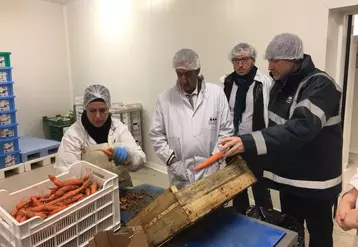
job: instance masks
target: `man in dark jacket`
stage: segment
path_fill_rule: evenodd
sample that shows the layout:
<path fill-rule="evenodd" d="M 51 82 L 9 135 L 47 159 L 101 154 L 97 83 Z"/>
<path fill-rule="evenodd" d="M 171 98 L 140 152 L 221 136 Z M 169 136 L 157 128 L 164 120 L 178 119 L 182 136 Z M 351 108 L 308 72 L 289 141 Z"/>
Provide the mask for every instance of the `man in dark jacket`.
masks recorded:
<path fill-rule="evenodd" d="M 229 54 L 229 59 L 233 66 L 234 70 L 231 74 L 224 76 L 221 80 L 224 85 L 224 92 L 227 98 L 232 116 L 234 121 L 235 135 L 241 135 L 251 133 L 254 131 L 260 130 L 268 126 L 268 112 L 269 94 L 270 88 L 273 82 L 272 78 L 261 73 L 255 65 L 255 62 L 257 53 L 254 47 L 246 43 L 240 43 L 233 47 Z M 253 194 L 256 206 L 271 209 L 273 208 L 270 192 L 268 188 L 263 184 L 262 179 L 263 170 L 261 157 L 254 157 L 248 160 L 248 164 L 258 181 L 252 187 Z M 245 214 L 249 205 L 248 193 L 245 191 L 234 198 L 233 203 L 234 208 L 239 212 Z M 229 157 L 227 162 L 230 162 Z"/>
<path fill-rule="evenodd" d="M 309 55 L 304 54 L 302 40 L 296 35 L 284 33 L 274 37 L 268 46 L 266 52 L 266 58 L 269 62 L 269 69 L 275 81 L 270 93 L 269 114 L 269 127 L 259 131 L 237 137 L 226 138 L 219 141 L 223 150 L 230 149 L 225 155 L 230 156 L 236 153 L 245 153 L 245 155 L 263 155 L 267 161 L 263 175 L 269 186 L 280 191 L 281 208 L 283 212 L 289 214 L 298 219 L 301 223 L 306 222 L 310 237 L 310 247 L 333 247 L 332 235 L 333 231 L 332 209 L 341 190 L 342 156 L 342 134 L 340 110 L 341 91 L 339 87 L 330 76 L 316 68 Z"/>

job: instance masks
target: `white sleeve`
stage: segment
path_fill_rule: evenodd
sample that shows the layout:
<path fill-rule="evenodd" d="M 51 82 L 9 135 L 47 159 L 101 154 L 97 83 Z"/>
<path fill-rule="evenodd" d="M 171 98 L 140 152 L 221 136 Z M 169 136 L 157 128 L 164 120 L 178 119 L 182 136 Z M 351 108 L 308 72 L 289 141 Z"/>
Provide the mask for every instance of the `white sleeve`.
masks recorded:
<path fill-rule="evenodd" d="M 160 99 L 158 97 L 156 104 L 155 110 L 153 114 L 151 130 L 150 131 L 149 136 L 153 144 L 154 149 L 156 153 L 163 163 L 166 164 L 171 157 L 174 151 L 170 149 L 169 146 L 166 134 L 164 121 L 163 112 L 161 105 Z"/>
<path fill-rule="evenodd" d="M 56 173 L 57 175 L 65 172 L 68 171 L 70 165 L 71 165 L 76 162 L 81 160 L 81 151 L 80 144 L 74 137 L 69 134 L 70 130 L 68 130 L 65 135 L 62 139 L 58 152 L 56 156 L 56 162 L 54 165 L 55 170 L 56 168 Z"/>
<path fill-rule="evenodd" d="M 114 147 L 118 146 L 122 147 L 126 149 L 128 153 L 128 159 L 129 163 L 126 167 L 131 171 L 139 170 L 139 169 L 143 168 L 146 162 L 146 156 L 142 149 L 141 148 L 135 141 L 127 126 L 123 124 L 120 131 L 118 139 L 117 137 L 118 143 L 114 143 Z"/>
<path fill-rule="evenodd" d="M 218 140 L 219 140 L 226 137 L 230 137 L 234 135 L 234 129 L 232 117 L 227 100 L 227 99 L 223 91 L 221 91 L 220 94 L 220 110 L 221 114 L 220 119 L 220 127 L 219 131 Z M 212 153 L 216 153 L 220 151 L 218 145 L 216 145 Z"/>
<path fill-rule="evenodd" d="M 346 193 L 354 188 L 358 190 L 358 170 L 357 168 L 356 172 L 349 182 L 344 190 L 344 193 Z"/>

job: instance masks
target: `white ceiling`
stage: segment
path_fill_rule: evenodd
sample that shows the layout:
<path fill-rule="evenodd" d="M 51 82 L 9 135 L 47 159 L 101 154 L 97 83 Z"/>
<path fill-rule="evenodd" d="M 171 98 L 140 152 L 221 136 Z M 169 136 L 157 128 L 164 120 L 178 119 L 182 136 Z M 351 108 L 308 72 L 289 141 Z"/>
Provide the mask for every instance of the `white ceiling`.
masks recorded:
<path fill-rule="evenodd" d="M 68 3 L 69 2 L 73 0 L 43 0 L 45 1 L 57 3 L 64 4 Z"/>

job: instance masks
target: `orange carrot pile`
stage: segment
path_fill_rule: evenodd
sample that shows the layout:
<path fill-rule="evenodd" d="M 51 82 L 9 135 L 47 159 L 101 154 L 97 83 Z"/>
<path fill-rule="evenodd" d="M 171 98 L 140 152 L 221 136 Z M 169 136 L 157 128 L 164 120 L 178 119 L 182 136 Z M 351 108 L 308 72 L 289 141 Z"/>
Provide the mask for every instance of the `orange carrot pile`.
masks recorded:
<path fill-rule="evenodd" d="M 33 217 L 38 216 L 45 219 L 55 214 L 81 200 L 84 198 L 96 193 L 99 188 L 98 184 L 94 181 L 89 181 L 89 174 L 86 174 L 85 176 L 79 179 L 74 179 L 62 180 L 58 179 L 53 175 L 48 176 L 50 180 L 54 183 L 55 187 L 53 188 L 49 188 L 51 192 L 49 194 L 42 196 L 31 196 L 26 200 L 22 201 L 17 204 L 15 209 L 10 213 L 13 218 L 17 221 L 21 223 Z"/>

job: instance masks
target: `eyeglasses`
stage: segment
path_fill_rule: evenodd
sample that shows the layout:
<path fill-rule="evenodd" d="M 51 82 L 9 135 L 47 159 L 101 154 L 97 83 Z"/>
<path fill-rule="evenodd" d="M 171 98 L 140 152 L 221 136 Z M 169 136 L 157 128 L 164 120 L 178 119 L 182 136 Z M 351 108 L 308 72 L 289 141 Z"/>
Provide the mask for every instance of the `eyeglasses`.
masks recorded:
<path fill-rule="evenodd" d="M 238 65 L 241 61 L 242 64 L 247 64 L 249 62 L 250 58 L 251 57 L 245 57 L 241 58 L 240 59 L 238 58 L 234 58 L 232 59 L 232 63 L 237 63 Z"/>

